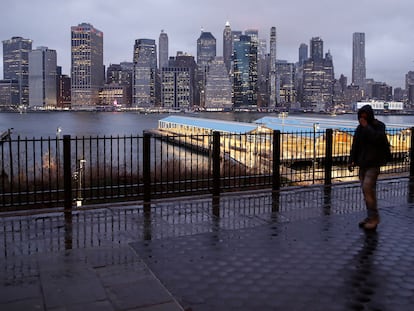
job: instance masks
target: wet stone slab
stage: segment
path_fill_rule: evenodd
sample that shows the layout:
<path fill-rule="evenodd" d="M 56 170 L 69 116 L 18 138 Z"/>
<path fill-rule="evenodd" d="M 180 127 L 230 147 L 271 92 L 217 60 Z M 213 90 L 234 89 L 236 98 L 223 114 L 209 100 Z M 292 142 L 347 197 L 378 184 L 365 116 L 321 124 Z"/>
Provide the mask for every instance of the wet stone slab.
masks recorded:
<path fill-rule="evenodd" d="M 132 243 L 131 245 L 161 281 L 184 306 L 194 311 L 216 310 L 411 310 L 414 303 L 414 273 L 412 269 L 414 262 L 414 229 L 414 210 L 406 206 L 398 207 L 382 208 L 382 223 L 376 233 L 366 233 L 358 228 L 356 224 L 364 215 L 363 211 L 350 214 L 324 216 L 303 220 L 277 222 L 238 230 L 228 230 L 217 227 L 216 231 L 189 236 Z"/>

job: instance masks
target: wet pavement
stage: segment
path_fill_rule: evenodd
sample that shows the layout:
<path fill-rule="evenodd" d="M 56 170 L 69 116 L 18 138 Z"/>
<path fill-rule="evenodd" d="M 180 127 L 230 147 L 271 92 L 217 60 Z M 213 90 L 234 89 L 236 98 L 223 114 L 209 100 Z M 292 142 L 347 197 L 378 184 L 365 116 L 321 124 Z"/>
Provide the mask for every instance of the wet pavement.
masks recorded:
<path fill-rule="evenodd" d="M 111 205 L 89 210 L 74 210 L 72 217 L 64 217 L 62 212 L 0 217 L 1 258 L 0 310 L 269 310 L 412 310 L 414 303 L 414 191 L 407 179 L 382 180 L 378 186 L 378 193 L 381 222 L 376 232 L 365 232 L 356 225 L 366 215 L 359 187 L 355 183 L 335 185 L 330 189 L 319 187 L 297 188 L 283 191 L 276 197 L 265 191 L 222 195 L 219 202 L 208 196 L 159 201 L 152 204 L 149 216 L 140 205 Z"/>

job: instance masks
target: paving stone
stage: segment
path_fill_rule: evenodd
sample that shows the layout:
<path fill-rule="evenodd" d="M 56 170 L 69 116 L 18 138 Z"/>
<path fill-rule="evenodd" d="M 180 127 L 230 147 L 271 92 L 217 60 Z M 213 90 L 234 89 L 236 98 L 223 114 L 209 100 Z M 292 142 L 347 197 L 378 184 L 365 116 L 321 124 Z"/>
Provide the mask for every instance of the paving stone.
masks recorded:
<path fill-rule="evenodd" d="M 219 310 L 410 310 L 414 304 L 414 252 L 412 246 L 414 242 L 414 204 L 407 179 L 380 180 L 378 187 L 381 222 L 376 233 L 365 233 L 356 225 L 366 214 L 359 184 L 341 184 L 332 186 L 330 194 L 321 187 L 297 188 L 293 191 L 282 191 L 277 201 L 269 192 L 263 191 L 233 195 L 223 194 L 220 198 L 218 215 L 212 215 L 212 198 L 180 198 L 153 203 L 150 217 L 144 215 L 142 205 L 118 206 L 75 211 L 71 223 L 67 223 L 61 213 L 0 218 L 0 265 L 0 310 L 133 310 L 159 311 L 182 310 L 177 301 L 190 311 Z"/>

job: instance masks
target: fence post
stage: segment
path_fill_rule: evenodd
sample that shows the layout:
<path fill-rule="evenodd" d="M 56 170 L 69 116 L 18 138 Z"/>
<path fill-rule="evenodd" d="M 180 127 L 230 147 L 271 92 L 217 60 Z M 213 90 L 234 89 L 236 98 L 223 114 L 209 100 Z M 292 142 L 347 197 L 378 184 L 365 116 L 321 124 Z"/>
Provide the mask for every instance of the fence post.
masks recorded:
<path fill-rule="evenodd" d="M 219 196 L 220 194 L 220 132 L 214 130 L 213 135 L 213 144 L 212 161 L 212 165 L 213 173 L 212 171 L 213 183 L 212 192 L 213 196 Z"/>
<path fill-rule="evenodd" d="M 411 131 L 410 149 L 410 174 L 409 178 L 411 181 L 414 180 L 414 150 L 413 152 L 414 144 L 414 127 L 411 127 L 410 131 Z"/>
<path fill-rule="evenodd" d="M 150 203 L 151 197 L 151 142 L 151 134 L 148 132 L 144 132 L 143 139 L 143 182 L 144 192 L 143 194 L 144 204 L 146 204 Z"/>
<path fill-rule="evenodd" d="M 325 185 L 331 185 L 332 174 L 333 156 L 332 158 L 333 150 L 333 130 L 331 129 L 326 129 L 326 136 L 325 143 L 326 141 L 325 148 L 325 179 L 324 181 Z"/>
<path fill-rule="evenodd" d="M 272 156 L 273 160 L 272 171 L 272 190 L 273 192 L 281 190 L 280 189 L 280 165 L 281 161 L 280 156 L 281 158 L 280 141 L 281 134 L 280 130 L 274 130 L 273 133 L 273 152 Z"/>
<path fill-rule="evenodd" d="M 71 153 L 71 135 L 63 135 L 63 169 L 64 181 L 63 179 L 64 185 L 64 209 L 65 213 L 67 212 L 71 212 L 72 208 L 73 195 L 72 192 L 72 176 Z"/>

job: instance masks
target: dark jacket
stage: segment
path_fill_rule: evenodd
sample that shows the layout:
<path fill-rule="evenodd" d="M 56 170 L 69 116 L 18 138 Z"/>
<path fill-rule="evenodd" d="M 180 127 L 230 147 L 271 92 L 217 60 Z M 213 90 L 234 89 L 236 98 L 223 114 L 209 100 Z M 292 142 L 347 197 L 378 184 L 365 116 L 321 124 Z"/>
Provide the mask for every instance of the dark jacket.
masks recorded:
<path fill-rule="evenodd" d="M 365 105 L 358 110 L 358 121 L 361 113 L 366 113 L 368 125 L 364 127 L 360 125 L 356 128 L 351 149 L 349 162 L 362 168 L 379 167 L 386 164 L 390 157 L 390 149 L 386 133 L 386 127 L 384 123 L 376 119 L 375 119 L 373 110 L 370 105 Z"/>

